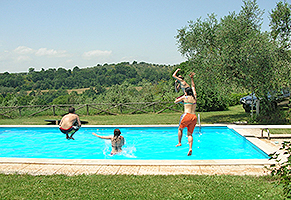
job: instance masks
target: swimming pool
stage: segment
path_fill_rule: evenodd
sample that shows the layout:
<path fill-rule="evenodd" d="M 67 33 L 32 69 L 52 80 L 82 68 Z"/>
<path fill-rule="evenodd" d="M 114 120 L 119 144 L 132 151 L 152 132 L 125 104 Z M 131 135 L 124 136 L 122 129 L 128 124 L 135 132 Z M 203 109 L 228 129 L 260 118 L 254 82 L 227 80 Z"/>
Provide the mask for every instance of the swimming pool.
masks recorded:
<path fill-rule="evenodd" d="M 0 157 L 25 158 L 73 159 L 99 159 L 122 160 L 208 160 L 231 159 L 267 159 L 268 155 L 232 129 L 225 126 L 220 126 L 202 127 L 200 131 L 197 127 L 193 134 L 193 152 L 192 156 L 186 156 L 189 148 L 185 129 L 181 147 L 174 147 L 177 143 L 177 127 L 86 127 L 81 128 L 74 136 L 75 140 L 66 140 L 65 135 L 60 132 L 57 127 L 0 127 Z M 119 128 L 125 138 L 126 143 L 121 154 L 112 156 L 110 155 L 111 149 L 111 145 L 109 140 L 102 140 L 92 135 L 92 132 L 102 135 L 112 135 L 115 128 Z"/>

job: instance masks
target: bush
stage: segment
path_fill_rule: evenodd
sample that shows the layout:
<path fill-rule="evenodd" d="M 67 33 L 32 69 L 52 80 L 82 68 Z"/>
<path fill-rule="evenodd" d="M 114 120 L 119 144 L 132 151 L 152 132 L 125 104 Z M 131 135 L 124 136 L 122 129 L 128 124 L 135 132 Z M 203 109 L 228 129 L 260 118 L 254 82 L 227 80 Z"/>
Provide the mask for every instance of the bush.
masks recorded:
<path fill-rule="evenodd" d="M 207 88 L 202 89 L 204 90 L 197 91 L 197 111 L 201 112 L 216 111 L 222 111 L 227 109 L 228 107 L 228 99 L 221 93 L 216 90 L 212 90 Z"/>
<path fill-rule="evenodd" d="M 272 170 L 271 173 L 272 176 L 278 176 L 280 179 L 278 183 L 278 184 L 283 186 L 283 191 L 286 198 L 291 198 L 291 151 L 291 145 L 290 141 L 285 141 L 282 143 L 282 147 L 279 149 L 283 152 L 276 152 L 272 154 L 268 155 L 271 157 L 270 160 L 274 160 L 278 163 L 270 166 L 271 170 Z M 280 157 L 285 155 L 286 156 L 284 161 L 284 157 Z"/>
<path fill-rule="evenodd" d="M 257 116 L 257 122 L 261 124 L 288 124 L 288 117 L 289 113 L 285 111 L 280 107 L 277 107 L 277 103 L 275 102 L 273 102 L 265 98 L 263 98 L 260 102 L 260 114 L 261 115 Z"/>
<path fill-rule="evenodd" d="M 278 110 L 273 112 L 268 115 L 260 113 L 260 115 L 256 117 L 256 122 L 260 124 L 279 124 L 277 125 L 287 124 L 289 123 L 287 115 L 288 114 L 279 109 Z"/>
<path fill-rule="evenodd" d="M 240 102 L 240 98 L 241 98 L 248 95 L 248 93 L 233 93 L 228 96 L 229 101 L 228 99 L 228 105 L 231 106 L 239 105 L 240 104 L 239 100 Z"/>

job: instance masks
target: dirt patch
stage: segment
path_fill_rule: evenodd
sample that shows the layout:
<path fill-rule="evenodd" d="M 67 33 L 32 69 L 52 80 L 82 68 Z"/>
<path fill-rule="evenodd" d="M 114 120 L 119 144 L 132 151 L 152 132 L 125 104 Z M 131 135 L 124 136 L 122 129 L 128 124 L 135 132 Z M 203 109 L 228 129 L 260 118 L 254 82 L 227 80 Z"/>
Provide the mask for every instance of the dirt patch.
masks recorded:
<path fill-rule="evenodd" d="M 76 94 L 81 94 L 85 91 L 91 89 L 89 88 L 82 88 L 80 89 L 73 89 L 67 90 L 68 94 L 73 93 L 71 92 L 75 91 L 78 93 Z M 56 90 L 41 90 L 42 93 L 45 93 L 51 91 L 58 91 Z M 27 94 L 29 94 L 33 91 L 27 91 Z"/>

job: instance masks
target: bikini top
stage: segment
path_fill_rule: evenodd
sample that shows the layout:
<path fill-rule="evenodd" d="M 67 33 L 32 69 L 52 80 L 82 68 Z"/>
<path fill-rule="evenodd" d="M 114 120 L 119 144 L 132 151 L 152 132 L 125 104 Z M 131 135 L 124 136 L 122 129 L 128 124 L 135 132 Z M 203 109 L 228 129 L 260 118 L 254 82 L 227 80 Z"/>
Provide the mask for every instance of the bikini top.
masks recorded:
<path fill-rule="evenodd" d="M 186 104 L 195 105 L 196 103 L 197 102 L 193 103 L 189 102 L 184 102 L 184 104 Z M 189 99 L 187 98 L 189 97 L 185 96 L 186 99 Z"/>
<path fill-rule="evenodd" d="M 185 102 L 183 103 L 185 104 L 189 104 L 193 105 L 197 103 Z"/>

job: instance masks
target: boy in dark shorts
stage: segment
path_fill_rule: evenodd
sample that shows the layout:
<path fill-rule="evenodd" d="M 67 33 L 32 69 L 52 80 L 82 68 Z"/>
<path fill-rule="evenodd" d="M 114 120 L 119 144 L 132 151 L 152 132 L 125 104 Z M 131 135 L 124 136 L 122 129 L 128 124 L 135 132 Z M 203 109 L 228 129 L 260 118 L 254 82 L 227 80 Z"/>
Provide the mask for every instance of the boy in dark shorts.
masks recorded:
<path fill-rule="evenodd" d="M 75 108 L 71 107 L 69 109 L 69 113 L 62 118 L 59 124 L 60 127 L 59 128 L 62 133 L 66 134 L 66 139 L 75 139 L 72 136 L 80 129 L 81 125 L 81 123 L 78 115 L 76 114 L 75 113 Z M 70 137 L 69 135 L 70 133 Z"/>

